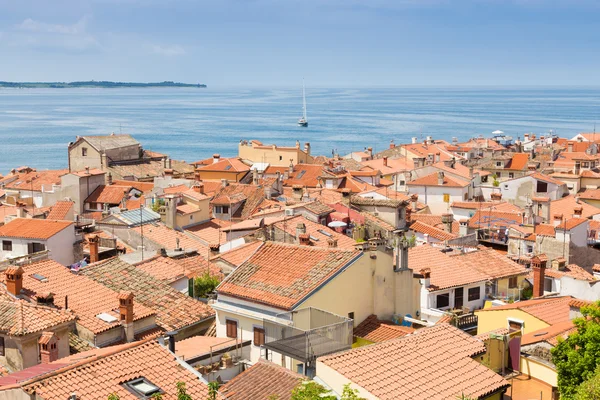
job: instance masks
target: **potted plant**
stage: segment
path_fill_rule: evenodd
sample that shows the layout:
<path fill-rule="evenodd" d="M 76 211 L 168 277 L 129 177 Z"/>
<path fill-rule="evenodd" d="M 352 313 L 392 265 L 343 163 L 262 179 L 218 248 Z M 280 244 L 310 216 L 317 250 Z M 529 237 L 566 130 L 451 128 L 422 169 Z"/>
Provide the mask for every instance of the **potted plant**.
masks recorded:
<path fill-rule="evenodd" d="M 227 368 L 232 366 L 233 365 L 233 361 L 231 355 L 228 353 L 224 353 L 222 356 L 221 360 L 221 364 L 223 368 Z"/>

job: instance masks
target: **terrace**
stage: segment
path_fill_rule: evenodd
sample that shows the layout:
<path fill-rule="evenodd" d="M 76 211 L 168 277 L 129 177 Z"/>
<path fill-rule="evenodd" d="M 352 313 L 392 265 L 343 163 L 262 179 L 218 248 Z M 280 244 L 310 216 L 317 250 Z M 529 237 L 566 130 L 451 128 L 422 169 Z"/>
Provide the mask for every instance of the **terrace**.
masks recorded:
<path fill-rule="evenodd" d="M 275 320 L 264 320 L 265 338 L 264 348 L 305 363 L 305 372 L 313 366 L 317 357 L 326 355 L 345 350 L 351 349 L 353 340 L 353 320 L 318 309 L 310 307 L 294 311 L 277 314 Z"/>

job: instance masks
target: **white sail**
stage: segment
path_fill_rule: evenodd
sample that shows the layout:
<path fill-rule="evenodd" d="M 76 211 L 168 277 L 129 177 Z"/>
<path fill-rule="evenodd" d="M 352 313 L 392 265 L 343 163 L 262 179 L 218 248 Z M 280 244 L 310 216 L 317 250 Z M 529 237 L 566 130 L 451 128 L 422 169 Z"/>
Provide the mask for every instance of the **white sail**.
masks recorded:
<path fill-rule="evenodd" d="M 304 78 L 303 81 L 303 87 L 302 91 L 303 101 L 303 112 L 302 116 L 298 121 L 298 125 L 305 127 L 308 126 L 307 113 L 305 91 Z"/>

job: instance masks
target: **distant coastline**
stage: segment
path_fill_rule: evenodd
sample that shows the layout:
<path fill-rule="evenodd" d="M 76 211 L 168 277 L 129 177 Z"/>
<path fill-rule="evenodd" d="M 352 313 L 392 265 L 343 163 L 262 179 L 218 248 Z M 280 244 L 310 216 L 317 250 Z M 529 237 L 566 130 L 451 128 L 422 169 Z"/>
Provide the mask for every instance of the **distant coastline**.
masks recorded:
<path fill-rule="evenodd" d="M 0 88 L 122 88 L 175 87 L 187 87 L 206 88 L 206 84 L 192 84 L 169 81 L 150 83 L 126 82 L 98 81 L 87 81 L 65 82 L 14 82 L 0 81 Z"/>

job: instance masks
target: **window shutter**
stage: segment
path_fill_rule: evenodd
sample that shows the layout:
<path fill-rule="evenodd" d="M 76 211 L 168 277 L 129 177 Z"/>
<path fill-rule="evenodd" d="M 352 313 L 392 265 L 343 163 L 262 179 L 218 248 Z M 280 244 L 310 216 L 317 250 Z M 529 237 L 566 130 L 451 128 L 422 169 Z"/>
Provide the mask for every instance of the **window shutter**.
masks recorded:
<path fill-rule="evenodd" d="M 28 254 L 30 254 L 34 253 L 33 247 L 33 243 L 28 243 L 27 246 L 28 250 Z"/>
<path fill-rule="evenodd" d="M 5 356 L 5 346 L 4 337 L 0 337 L 0 356 Z"/>

